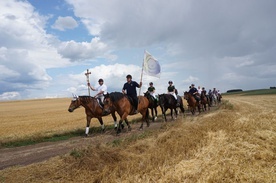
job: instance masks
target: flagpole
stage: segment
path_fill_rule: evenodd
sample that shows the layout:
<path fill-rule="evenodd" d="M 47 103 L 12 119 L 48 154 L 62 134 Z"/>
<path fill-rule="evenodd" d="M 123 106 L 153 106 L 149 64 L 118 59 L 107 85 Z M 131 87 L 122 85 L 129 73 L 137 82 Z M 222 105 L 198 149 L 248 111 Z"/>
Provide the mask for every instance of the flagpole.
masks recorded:
<path fill-rule="evenodd" d="M 144 65 L 144 59 L 143 57 L 142 68 L 141 73 L 140 82 L 142 82 L 143 75 Z M 142 85 L 139 89 L 139 96 L 140 96 Z M 145 56 L 145 52 L 144 50 L 144 54 Z"/>

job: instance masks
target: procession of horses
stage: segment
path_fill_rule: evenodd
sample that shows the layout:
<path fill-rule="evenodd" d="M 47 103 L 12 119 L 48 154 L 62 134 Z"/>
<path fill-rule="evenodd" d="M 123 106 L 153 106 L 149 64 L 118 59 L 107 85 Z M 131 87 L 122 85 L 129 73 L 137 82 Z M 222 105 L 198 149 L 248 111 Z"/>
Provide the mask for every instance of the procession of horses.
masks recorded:
<path fill-rule="evenodd" d="M 85 135 L 88 136 L 89 132 L 90 123 L 92 118 L 97 118 L 101 125 L 102 131 L 106 130 L 105 129 L 102 117 L 111 114 L 114 121 L 114 128 L 117 134 L 121 133 L 121 131 L 124 127 L 123 122 L 125 122 L 130 132 L 131 127 L 127 118 L 129 114 L 130 115 L 135 115 L 134 111 L 133 102 L 131 98 L 124 94 L 120 92 L 111 92 L 104 95 L 104 103 L 101 105 L 97 98 L 90 96 L 81 96 L 73 95 L 73 98 L 68 109 L 69 112 L 73 112 L 73 111 L 81 106 L 85 109 L 87 123 L 86 126 Z M 182 97 L 179 95 L 177 95 L 177 100 L 175 100 L 173 95 L 165 93 L 163 94 L 159 94 L 156 100 L 148 91 L 142 96 L 138 96 L 138 110 L 142 117 L 140 129 L 143 129 L 143 122 L 146 122 L 148 128 L 150 124 L 149 119 L 150 121 L 149 108 L 151 111 L 151 120 L 154 122 L 158 117 L 157 111 L 158 105 L 161 109 L 162 113 L 162 116 L 166 122 L 167 120 L 166 115 L 166 111 L 170 108 L 170 114 L 172 119 L 176 119 L 181 110 L 182 114 L 186 113 L 185 112 Z M 210 107 L 218 105 L 221 101 L 221 94 L 214 95 L 216 94 L 207 95 L 203 92 L 199 95 L 197 93 L 198 100 L 189 92 L 185 91 L 183 98 L 187 100 L 188 106 L 187 105 L 188 111 L 187 113 L 191 112 L 192 115 L 195 115 L 197 110 L 199 114 L 202 111 L 206 111 L 210 110 Z M 117 125 L 117 118 L 115 114 L 116 112 L 120 117 L 119 123 Z"/>

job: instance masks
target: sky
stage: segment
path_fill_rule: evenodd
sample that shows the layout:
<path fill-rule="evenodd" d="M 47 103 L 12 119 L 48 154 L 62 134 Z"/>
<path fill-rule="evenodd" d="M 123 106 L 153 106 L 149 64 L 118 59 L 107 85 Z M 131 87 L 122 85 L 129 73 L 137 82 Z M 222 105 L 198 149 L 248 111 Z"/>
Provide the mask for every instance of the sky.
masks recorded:
<path fill-rule="evenodd" d="M 252 90 L 276 86 L 276 21 L 275 0 L 201 0 L 197 1 L 191 0 L 138 0 L 57 0 L 53 1 L 43 0 L 0 0 L 0 101 L 29 99 L 70 97 L 73 93 L 77 95 L 88 95 L 87 83 L 85 73 L 88 68 L 91 72 L 90 83 L 96 86 L 99 78 L 103 78 L 109 92 L 121 91 L 127 74 L 131 74 L 134 81 L 138 82 L 142 79 L 143 87 L 137 92 L 141 94 L 147 90 L 149 82 L 153 81 L 157 94 L 166 93 L 169 79 L 173 82 L 180 95 L 187 91 L 192 82 L 196 86 L 203 86 L 208 90 L 215 87 L 222 92 L 232 89 Z M 159 62 L 161 69 L 160 78 L 142 74 L 142 67 L 145 49 Z M 97 92 L 91 91 L 92 97 Z"/>

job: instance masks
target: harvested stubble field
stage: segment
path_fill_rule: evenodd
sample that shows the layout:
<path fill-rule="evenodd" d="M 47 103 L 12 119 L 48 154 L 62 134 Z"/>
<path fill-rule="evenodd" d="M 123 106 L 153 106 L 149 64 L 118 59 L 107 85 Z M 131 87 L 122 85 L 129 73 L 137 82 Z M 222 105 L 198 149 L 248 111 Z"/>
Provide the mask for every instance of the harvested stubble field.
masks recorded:
<path fill-rule="evenodd" d="M 83 148 L 75 149 L 66 155 L 55 157 L 41 163 L 37 163 L 22 167 L 18 166 L 5 169 L 0 171 L 0 181 L 5 182 L 276 182 L 276 95 L 248 96 L 229 95 L 224 97 L 221 106 L 217 110 L 194 116 L 179 117 L 176 121 L 164 123 L 159 121 L 161 127 L 146 133 L 141 132 L 139 136 L 131 136 L 126 140 L 119 138 L 107 143 L 88 144 Z M 57 100 L 43 100 L 43 105 L 37 101 L 4 102 L 0 103 L 1 121 L 0 127 L 1 141 L 7 141 L 27 138 L 31 136 L 48 135 L 79 128 L 84 129 L 85 117 L 83 109 L 76 110 L 73 115 L 66 112 L 70 99 L 59 99 Z M 105 119 L 106 124 L 112 124 L 111 119 Z M 98 122 L 93 121 L 92 125 L 99 126 Z"/>

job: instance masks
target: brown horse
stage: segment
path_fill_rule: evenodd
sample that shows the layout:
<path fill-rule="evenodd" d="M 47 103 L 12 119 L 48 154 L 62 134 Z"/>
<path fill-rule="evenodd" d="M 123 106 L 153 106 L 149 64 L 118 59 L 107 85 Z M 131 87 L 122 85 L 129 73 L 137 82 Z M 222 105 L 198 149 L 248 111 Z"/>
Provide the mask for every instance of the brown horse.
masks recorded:
<path fill-rule="evenodd" d="M 73 100 L 72 100 L 70 105 L 68 109 L 69 112 L 73 112 L 73 111 L 81 106 L 83 106 L 85 109 L 86 116 L 87 122 L 86 128 L 85 135 L 88 136 L 90 123 L 92 118 L 94 117 L 98 119 L 101 125 L 102 129 L 103 132 L 105 129 L 102 118 L 103 108 L 101 108 L 96 98 L 88 96 L 74 96 Z M 116 121 L 117 120 L 114 109 L 109 112 L 111 113 L 114 120 L 115 127 L 117 126 Z"/>
<path fill-rule="evenodd" d="M 184 93 L 184 99 L 188 100 L 187 101 L 192 114 L 194 115 L 196 111 L 196 107 L 198 107 L 199 114 L 200 112 L 200 106 L 199 102 L 195 101 L 197 100 L 188 92 L 186 90 Z"/>
<path fill-rule="evenodd" d="M 207 97 L 206 96 L 206 91 L 202 91 L 201 94 L 200 99 L 201 97 L 201 102 L 203 110 L 206 111 L 207 109 L 207 104 L 208 106 L 208 110 L 210 110 L 210 105 L 211 105 Z"/>
<path fill-rule="evenodd" d="M 129 132 L 131 128 L 127 119 L 128 114 L 129 115 L 134 115 L 134 111 L 135 111 L 134 107 L 132 105 L 131 100 L 127 97 L 129 96 L 122 94 L 124 93 L 116 92 L 112 92 L 105 95 L 104 104 L 104 114 L 109 113 L 110 113 L 111 109 L 113 108 L 119 114 L 120 118 L 119 125 L 117 129 L 117 133 L 118 135 L 121 131 L 122 122 L 125 121 L 128 127 Z M 149 112 L 148 110 L 149 102 L 147 98 L 143 96 L 139 96 L 138 110 L 142 115 L 142 122 L 140 128 L 141 130 L 143 127 L 143 123 L 144 119 L 147 123 L 147 127 L 148 126 L 150 125 L 148 120 Z"/>

